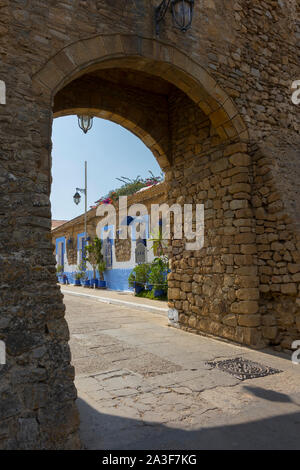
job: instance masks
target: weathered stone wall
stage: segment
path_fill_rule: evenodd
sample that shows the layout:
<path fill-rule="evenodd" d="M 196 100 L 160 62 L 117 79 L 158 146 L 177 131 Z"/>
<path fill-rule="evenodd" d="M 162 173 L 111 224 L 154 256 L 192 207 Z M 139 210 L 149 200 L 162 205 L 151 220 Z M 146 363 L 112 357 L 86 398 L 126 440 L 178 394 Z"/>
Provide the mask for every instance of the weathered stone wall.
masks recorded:
<path fill-rule="evenodd" d="M 300 136 L 296 138 L 289 132 L 274 133 L 272 139 L 258 146 L 254 145 L 252 151 L 252 156 L 254 164 L 254 185 L 252 199 L 256 221 L 256 239 L 258 255 L 258 269 L 260 285 L 260 311 L 262 315 L 262 332 L 266 341 L 277 349 L 289 349 L 293 341 L 299 336 L 300 316 L 300 242 L 299 219 L 299 160 Z"/>
<path fill-rule="evenodd" d="M 193 28 L 184 35 L 173 27 L 170 14 L 166 17 L 159 38 L 154 35 L 153 8 L 157 0 L 67 0 L 60 2 L 53 0 L 0 0 L 0 80 L 6 81 L 7 105 L 0 105 L 0 222 L 1 296 L 0 337 L 7 345 L 7 365 L 0 370 L 0 448 L 79 448 L 78 417 L 75 405 L 76 391 L 74 386 L 62 296 L 56 284 L 55 263 L 50 231 L 51 129 L 54 95 L 73 80 L 102 66 L 142 70 L 153 76 L 153 85 L 159 76 L 182 91 L 168 94 L 169 153 L 157 142 L 144 122 L 144 141 L 151 149 L 166 172 L 170 200 L 202 202 L 206 205 L 206 245 L 199 253 L 185 252 L 177 240 L 172 243 L 172 267 L 170 301 L 180 311 L 180 322 L 184 326 L 256 346 L 270 342 L 285 349 L 299 333 L 299 241 L 297 233 L 298 198 L 285 188 L 297 184 L 298 163 L 299 109 L 291 104 L 291 82 L 299 78 L 298 46 L 299 24 L 299 2 L 295 0 L 196 0 Z"/>
<path fill-rule="evenodd" d="M 172 272 L 169 276 L 169 306 L 179 311 L 179 323 L 183 327 L 208 333 L 254 346 L 263 345 L 259 329 L 261 322 L 258 303 L 259 295 L 257 269 L 255 221 L 251 205 L 251 197 L 253 180 L 251 159 L 246 143 L 227 144 L 223 143 L 199 108 L 183 95 L 176 94 L 172 101 L 172 118 L 171 125 L 174 147 L 173 152 L 174 164 L 168 178 L 170 182 L 170 202 L 205 204 L 205 244 L 202 250 L 194 252 L 185 250 L 181 240 L 174 240 L 170 251 L 172 259 Z"/>

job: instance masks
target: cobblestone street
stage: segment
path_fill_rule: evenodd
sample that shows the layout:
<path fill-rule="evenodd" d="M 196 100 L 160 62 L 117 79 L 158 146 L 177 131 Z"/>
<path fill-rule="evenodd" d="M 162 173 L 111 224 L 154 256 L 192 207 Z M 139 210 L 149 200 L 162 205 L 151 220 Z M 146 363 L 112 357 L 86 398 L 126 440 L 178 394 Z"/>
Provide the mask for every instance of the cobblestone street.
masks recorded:
<path fill-rule="evenodd" d="M 300 397 L 299 389 L 300 365 L 293 365 L 290 358 L 267 350 L 257 351 L 168 327 L 167 318 L 161 314 L 131 309 L 117 305 L 102 304 L 96 299 L 74 296 L 68 293 L 65 297 L 71 340 L 72 362 L 76 369 L 77 402 L 81 417 L 81 436 L 84 446 L 89 449 L 172 449 L 299 449 Z M 276 374 L 242 381 L 232 375 L 207 365 L 207 361 L 227 359 L 241 357 L 282 371 Z"/>

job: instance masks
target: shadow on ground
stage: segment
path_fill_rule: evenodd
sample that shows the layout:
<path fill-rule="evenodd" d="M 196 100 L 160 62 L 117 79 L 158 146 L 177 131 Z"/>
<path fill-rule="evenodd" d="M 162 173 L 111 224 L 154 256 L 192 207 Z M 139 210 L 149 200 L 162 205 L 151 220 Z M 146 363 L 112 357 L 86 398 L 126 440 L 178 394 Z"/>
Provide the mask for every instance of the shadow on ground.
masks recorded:
<path fill-rule="evenodd" d="M 232 424 L 233 420 L 231 416 L 231 424 L 224 423 L 226 416 L 222 414 L 214 422 L 220 422 L 219 426 L 211 426 L 206 423 L 204 427 L 194 430 L 186 430 L 168 426 L 158 423 L 148 423 L 141 420 L 131 419 L 115 415 L 100 413 L 81 399 L 77 399 L 81 420 L 81 438 L 85 449 L 108 450 L 220 450 L 259 450 L 263 449 L 268 450 L 278 449 L 285 450 L 300 450 L 299 436 L 300 412 L 286 414 L 254 421 Z M 285 398 L 272 395 L 265 399 L 285 402 Z M 235 420 L 240 419 L 236 416 Z"/>
<path fill-rule="evenodd" d="M 252 395 L 262 399 L 267 400 L 273 402 L 288 403 L 292 403 L 298 405 L 300 408 L 300 403 L 294 400 L 288 395 L 276 391 L 255 386 L 244 386 L 243 388 L 252 394 Z"/>

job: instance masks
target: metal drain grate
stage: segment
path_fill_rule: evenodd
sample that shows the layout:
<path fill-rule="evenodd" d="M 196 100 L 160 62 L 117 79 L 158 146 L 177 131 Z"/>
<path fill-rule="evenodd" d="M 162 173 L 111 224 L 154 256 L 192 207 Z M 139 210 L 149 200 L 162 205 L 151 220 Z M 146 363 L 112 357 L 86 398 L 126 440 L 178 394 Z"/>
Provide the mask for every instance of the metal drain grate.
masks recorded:
<path fill-rule="evenodd" d="M 262 377 L 282 372 L 283 371 L 266 366 L 260 364 L 252 361 L 237 357 L 238 358 L 229 359 L 218 361 L 210 361 L 205 363 L 208 365 L 217 368 L 222 371 L 230 374 L 241 381 L 255 378 Z"/>

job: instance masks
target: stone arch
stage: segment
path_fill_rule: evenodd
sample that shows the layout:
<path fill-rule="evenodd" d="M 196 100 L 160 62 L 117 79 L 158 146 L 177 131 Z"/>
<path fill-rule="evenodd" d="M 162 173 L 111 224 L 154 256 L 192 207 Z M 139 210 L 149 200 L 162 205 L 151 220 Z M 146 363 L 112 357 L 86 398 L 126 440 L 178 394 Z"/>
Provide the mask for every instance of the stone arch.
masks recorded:
<path fill-rule="evenodd" d="M 255 234 L 240 233 L 239 224 L 240 210 L 246 209 L 245 216 L 252 232 L 255 223 L 248 202 L 251 198 L 251 159 L 248 154 L 248 131 L 234 103 L 211 76 L 198 64 L 177 48 L 161 42 L 134 35 L 112 34 L 92 37 L 67 46 L 50 59 L 33 77 L 33 90 L 42 107 L 58 116 L 68 114 L 76 114 L 86 110 L 98 116 L 115 121 L 137 134 L 154 153 L 154 145 L 158 154 L 158 162 L 165 171 L 169 204 L 194 202 L 206 204 L 206 245 L 201 252 L 203 263 L 194 258 L 187 262 L 184 241 L 175 240 L 170 251 L 171 269 L 169 287 L 169 307 L 178 310 L 179 325 L 183 328 L 190 328 L 243 343 L 250 344 L 258 343 L 261 336 L 256 337 L 255 327 L 249 324 L 253 319 L 243 318 L 244 314 L 253 314 L 258 311 L 257 288 L 254 293 L 243 286 L 255 284 L 252 279 L 256 269 L 254 257 L 245 255 L 223 257 L 222 253 L 225 243 L 227 252 L 230 243 L 255 245 Z M 100 77 L 101 87 L 106 80 L 110 87 L 122 82 L 113 80 L 117 69 L 130 71 L 138 82 L 138 76 L 146 75 L 151 78 L 156 88 L 163 81 L 170 84 L 171 92 L 167 94 L 168 102 L 160 130 L 162 138 L 169 134 L 164 142 L 147 121 L 143 108 L 138 110 L 139 120 L 135 116 L 135 103 L 127 97 L 127 108 L 123 109 L 123 95 L 119 107 L 111 103 L 110 90 L 105 89 L 109 99 L 105 102 L 105 93 L 100 92 L 104 99 L 99 101 L 93 96 L 88 82 L 86 90 L 78 85 Z M 235 288 L 228 290 L 226 286 L 226 272 L 233 276 L 231 281 L 241 288 L 241 298 L 236 297 Z M 187 273 L 181 275 L 184 270 L 190 272 L 189 265 L 201 266 L 195 278 Z M 218 293 L 214 301 L 210 301 L 213 291 Z M 261 321 L 258 314 L 254 319 L 257 324 Z M 255 246 L 250 246 L 251 253 L 255 252 Z M 134 80 L 129 83 L 129 88 L 135 84 Z M 160 114 L 161 105 L 155 108 Z M 241 280 L 240 275 L 251 279 Z M 225 225 L 223 214 L 224 209 L 226 213 Z M 145 94 L 150 90 L 141 88 Z M 236 225 L 228 227 L 230 221 Z M 171 146 L 168 156 L 168 142 Z M 50 174 L 48 165 L 46 175 Z M 198 286 L 192 285 L 194 279 Z M 214 225 L 214 216 L 218 219 Z"/>
<path fill-rule="evenodd" d="M 203 67 L 174 46 L 160 41 L 131 34 L 103 34 L 77 41 L 65 47 L 55 55 L 39 70 L 35 74 L 33 78 L 33 88 L 36 93 L 41 95 L 45 101 L 49 102 L 61 88 L 80 76 L 84 72 L 90 72 L 99 68 L 125 67 L 150 73 L 156 76 L 163 78 L 173 84 L 181 90 L 204 111 L 222 139 L 235 139 L 246 142 L 249 138 L 247 128 L 233 101 Z"/>

